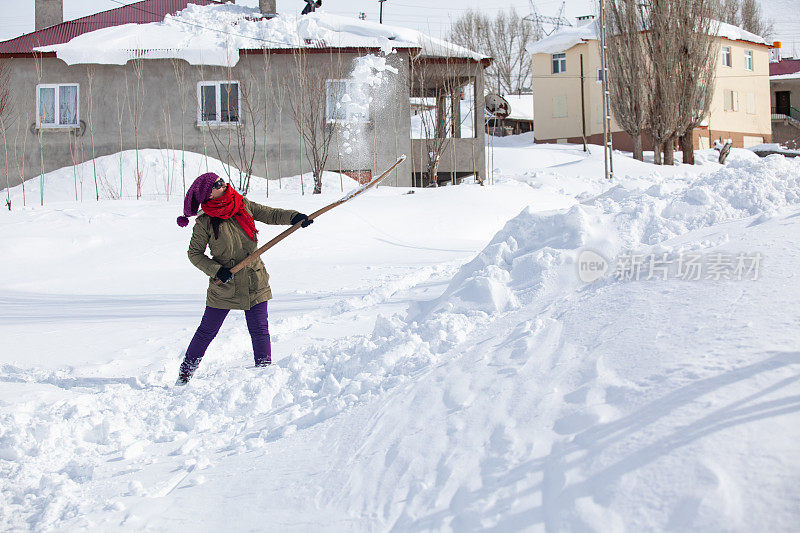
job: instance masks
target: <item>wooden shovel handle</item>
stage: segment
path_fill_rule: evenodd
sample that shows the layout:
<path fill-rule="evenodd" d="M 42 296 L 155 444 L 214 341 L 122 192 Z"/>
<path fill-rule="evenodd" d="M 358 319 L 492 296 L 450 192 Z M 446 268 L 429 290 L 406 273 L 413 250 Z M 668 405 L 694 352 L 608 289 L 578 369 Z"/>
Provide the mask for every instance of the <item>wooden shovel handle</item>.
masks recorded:
<path fill-rule="evenodd" d="M 389 173 L 406 159 L 405 153 L 398 158 L 396 162 L 376 178 L 370 181 L 369 183 L 344 197 L 314 212 L 308 216 L 308 220 L 313 220 L 323 214 L 340 205 L 345 203 L 368 189 L 373 187 L 390 174 Z M 282 232 L 259 248 L 232 268 L 230 273 L 235 274 L 245 268 L 266 251 L 302 227 L 302 220 Z M 222 285 L 221 280 L 215 279 L 214 282 L 218 285 Z"/>

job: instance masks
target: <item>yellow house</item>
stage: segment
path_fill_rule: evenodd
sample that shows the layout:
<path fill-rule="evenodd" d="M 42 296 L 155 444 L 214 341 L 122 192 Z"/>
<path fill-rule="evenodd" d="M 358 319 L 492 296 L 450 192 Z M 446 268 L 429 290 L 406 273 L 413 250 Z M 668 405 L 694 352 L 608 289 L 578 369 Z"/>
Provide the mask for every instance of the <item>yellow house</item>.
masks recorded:
<path fill-rule="evenodd" d="M 581 143 L 584 137 L 589 143 L 602 145 L 602 77 L 599 41 L 599 27 L 598 22 L 581 16 L 579 26 L 563 28 L 529 46 L 528 51 L 532 56 L 532 64 L 535 122 L 534 136 L 537 143 Z M 716 35 L 719 53 L 714 93 L 709 114 L 702 126 L 694 130 L 694 148 L 708 148 L 714 139 L 732 139 L 734 147 L 746 147 L 771 141 L 769 66 L 769 45 L 761 37 L 725 23 L 720 23 Z M 631 151 L 633 141 L 612 118 L 612 137 L 615 148 Z M 643 145 L 645 149 L 652 149 L 652 144 L 645 134 Z"/>

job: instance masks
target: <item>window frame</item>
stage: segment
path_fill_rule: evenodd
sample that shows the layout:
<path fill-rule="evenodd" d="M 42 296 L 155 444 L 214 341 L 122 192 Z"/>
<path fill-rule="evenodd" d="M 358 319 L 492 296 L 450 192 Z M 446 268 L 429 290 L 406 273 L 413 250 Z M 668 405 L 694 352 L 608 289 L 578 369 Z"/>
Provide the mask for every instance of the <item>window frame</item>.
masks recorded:
<path fill-rule="evenodd" d="M 559 53 L 555 53 L 551 54 L 551 66 L 552 74 L 558 74 L 565 73 L 567 68 L 566 61 L 566 52 Z M 560 66 L 558 71 L 556 71 L 556 65 Z"/>
<path fill-rule="evenodd" d="M 722 54 L 722 66 L 725 67 L 732 68 L 732 46 L 722 46 L 721 50 Z M 727 64 L 726 62 L 727 59 Z"/>
<path fill-rule="evenodd" d="M 750 71 L 754 71 L 753 50 L 744 50 L 744 66 L 745 70 Z"/>
<path fill-rule="evenodd" d="M 597 71 L 596 83 L 602 83 L 603 81 L 603 75 L 604 69 L 602 68 L 598 68 Z"/>
<path fill-rule="evenodd" d="M 49 83 L 47 84 L 36 84 L 36 127 L 39 129 L 76 129 L 80 127 L 80 83 Z M 59 104 L 61 87 L 75 87 L 76 91 L 76 121 L 72 124 L 62 124 L 60 121 Z M 41 120 L 41 89 L 49 89 L 51 88 L 55 90 L 54 103 L 54 123 L 43 123 Z"/>
<path fill-rule="evenodd" d="M 217 126 L 232 125 L 238 125 L 242 124 L 242 118 L 240 102 L 241 98 L 241 83 L 237 80 L 205 80 L 197 82 L 197 125 L 213 125 Z M 222 108 L 221 85 L 233 85 L 234 83 L 237 87 L 236 111 L 237 121 L 222 121 Z M 213 86 L 215 89 L 215 120 L 203 120 L 203 106 L 202 93 L 203 87 Z"/>
<path fill-rule="evenodd" d="M 368 106 L 366 113 L 366 115 L 363 120 L 351 120 L 352 115 L 349 109 L 345 109 L 345 118 L 341 119 L 331 118 L 328 105 L 329 87 L 335 83 L 354 84 L 359 83 L 356 80 L 347 78 L 331 78 L 325 80 L 325 124 L 372 124 L 372 107 Z M 347 94 L 347 88 L 344 93 Z"/>

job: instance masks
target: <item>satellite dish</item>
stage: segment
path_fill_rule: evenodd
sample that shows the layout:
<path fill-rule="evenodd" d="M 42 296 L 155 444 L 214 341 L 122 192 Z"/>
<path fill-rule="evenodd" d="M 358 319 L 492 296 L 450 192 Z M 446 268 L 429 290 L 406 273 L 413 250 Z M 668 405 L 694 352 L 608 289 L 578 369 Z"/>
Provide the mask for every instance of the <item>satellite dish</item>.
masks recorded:
<path fill-rule="evenodd" d="M 485 96 L 485 106 L 487 111 L 495 117 L 503 119 L 509 116 L 511 109 L 510 105 L 506 99 L 497 94 L 492 93 Z"/>

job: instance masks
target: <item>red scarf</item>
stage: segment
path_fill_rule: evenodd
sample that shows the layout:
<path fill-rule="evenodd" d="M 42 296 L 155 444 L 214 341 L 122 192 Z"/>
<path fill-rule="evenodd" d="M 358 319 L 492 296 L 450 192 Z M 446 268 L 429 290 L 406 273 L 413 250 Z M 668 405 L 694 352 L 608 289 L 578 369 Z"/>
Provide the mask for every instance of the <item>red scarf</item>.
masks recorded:
<path fill-rule="evenodd" d="M 232 186 L 228 185 L 225 193 L 218 198 L 209 200 L 201 204 L 203 211 L 210 216 L 225 219 L 234 218 L 252 241 L 257 241 L 256 235 L 258 231 L 255 226 L 254 219 L 246 209 L 243 196 L 236 191 Z"/>

